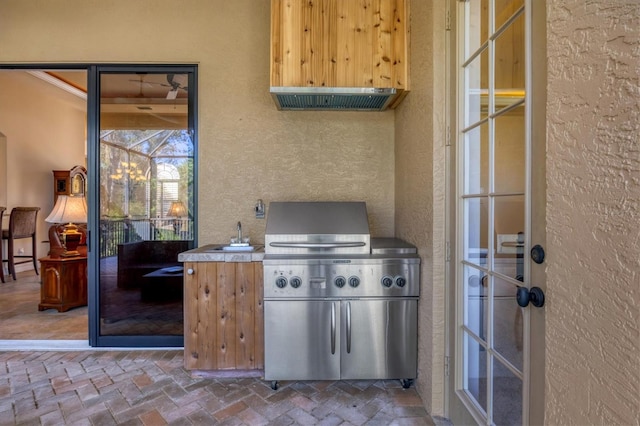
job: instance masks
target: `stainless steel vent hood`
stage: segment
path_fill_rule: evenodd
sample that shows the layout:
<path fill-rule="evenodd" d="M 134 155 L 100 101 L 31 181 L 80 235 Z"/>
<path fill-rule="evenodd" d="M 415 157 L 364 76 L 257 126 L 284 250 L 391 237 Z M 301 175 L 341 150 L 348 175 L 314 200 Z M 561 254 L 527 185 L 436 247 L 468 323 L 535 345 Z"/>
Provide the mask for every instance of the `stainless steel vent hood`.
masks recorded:
<path fill-rule="evenodd" d="M 279 110 L 321 110 L 362 111 L 385 111 L 395 98 L 397 92 L 396 88 L 363 88 L 341 87 L 294 87 L 272 86 L 270 91 Z"/>

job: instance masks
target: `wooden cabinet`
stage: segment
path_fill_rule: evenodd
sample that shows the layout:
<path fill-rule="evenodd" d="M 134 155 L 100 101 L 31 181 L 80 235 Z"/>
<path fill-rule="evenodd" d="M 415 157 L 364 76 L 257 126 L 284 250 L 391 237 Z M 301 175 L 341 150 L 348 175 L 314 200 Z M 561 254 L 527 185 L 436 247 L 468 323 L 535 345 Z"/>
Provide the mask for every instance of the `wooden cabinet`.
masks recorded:
<path fill-rule="evenodd" d="M 271 86 L 306 87 L 357 87 L 396 88 L 400 99 L 409 89 L 409 0 L 375 0 L 371 1 L 351 0 L 325 0 L 305 1 L 271 0 Z"/>
<path fill-rule="evenodd" d="M 41 288 L 41 303 L 37 306 L 40 311 L 53 308 L 63 312 L 75 307 L 83 306 L 87 306 L 87 257 L 78 256 L 80 257 L 58 258 L 47 257 L 39 259 L 41 266 L 42 285 Z"/>
<path fill-rule="evenodd" d="M 263 268 L 261 262 L 184 262 L 184 367 L 190 370 L 259 370 L 264 368 L 263 299 Z"/>

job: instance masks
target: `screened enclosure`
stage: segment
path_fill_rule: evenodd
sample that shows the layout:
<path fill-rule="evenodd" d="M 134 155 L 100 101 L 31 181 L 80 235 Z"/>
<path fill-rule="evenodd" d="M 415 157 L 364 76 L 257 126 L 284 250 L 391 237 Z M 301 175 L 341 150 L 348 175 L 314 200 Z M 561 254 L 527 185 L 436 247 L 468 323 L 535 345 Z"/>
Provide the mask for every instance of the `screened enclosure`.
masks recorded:
<path fill-rule="evenodd" d="M 101 248 L 101 256 L 114 255 L 118 243 L 141 240 L 194 240 L 192 195 L 193 157 L 193 144 L 187 130 L 102 130 L 100 136 L 101 187 L 100 202 L 101 230 L 114 236 L 103 241 L 112 243 Z"/>

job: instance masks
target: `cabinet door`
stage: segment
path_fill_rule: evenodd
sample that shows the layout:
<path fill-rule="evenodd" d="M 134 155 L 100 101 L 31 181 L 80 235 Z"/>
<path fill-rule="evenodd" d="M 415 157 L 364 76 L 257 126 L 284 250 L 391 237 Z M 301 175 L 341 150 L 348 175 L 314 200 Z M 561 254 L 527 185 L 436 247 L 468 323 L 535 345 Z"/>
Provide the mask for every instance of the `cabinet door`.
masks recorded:
<path fill-rule="evenodd" d="M 41 291 L 41 302 L 46 303 L 62 303 L 63 301 L 62 297 L 61 274 L 60 268 L 56 265 L 51 263 L 41 261 L 42 284 Z"/>
<path fill-rule="evenodd" d="M 354 300 L 342 302 L 341 313 L 343 321 L 341 329 L 341 346 L 342 350 L 341 367 L 341 379 L 411 379 L 416 377 L 417 367 L 417 299 L 401 299 L 399 300 Z"/>
<path fill-rule="evenodd" d="M 264 301 L 265 321 L 265 380 L 336 380 L 340 378 L 340 341 L 339 337 L 340 301 L 288 301 Z"/>

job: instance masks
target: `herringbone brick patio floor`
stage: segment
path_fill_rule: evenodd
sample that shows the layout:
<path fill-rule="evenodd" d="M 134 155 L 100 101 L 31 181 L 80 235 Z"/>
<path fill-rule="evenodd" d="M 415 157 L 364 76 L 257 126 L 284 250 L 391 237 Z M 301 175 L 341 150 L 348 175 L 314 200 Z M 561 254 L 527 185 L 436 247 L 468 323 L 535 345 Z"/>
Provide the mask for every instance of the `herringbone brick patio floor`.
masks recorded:
<path fill-rule="evenodd" d="M 403 389 L 398 381 L 341 381 L 281 382 L 279 390 L 273 391 L 267 382 L 252 378 L 223 379 L 195 377 L 183 368 L 183 350 L 140 350 L 136 351 L 81 351 L 69 352 L 37 351 L 33 352 L 15 351 L 0 352 L 0 425 L 261 425 L 434 425 L 415 388 Z"/>

